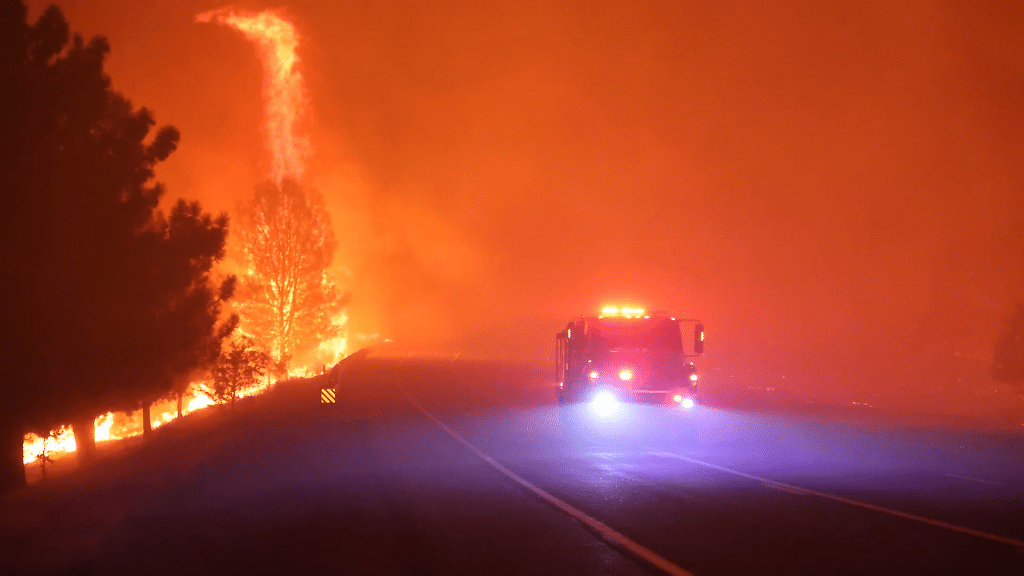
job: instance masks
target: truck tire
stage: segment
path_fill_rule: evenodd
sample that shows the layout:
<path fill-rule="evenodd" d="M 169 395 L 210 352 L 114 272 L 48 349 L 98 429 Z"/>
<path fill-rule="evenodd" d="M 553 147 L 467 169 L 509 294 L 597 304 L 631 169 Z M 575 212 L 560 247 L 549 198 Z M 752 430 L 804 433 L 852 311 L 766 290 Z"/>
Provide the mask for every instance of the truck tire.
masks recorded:
<path fill-rule="evenodd" d="M 574 391 L 575 387 L 573 380 L 567 377 L 563 387 L 557 389 L 557 395 L 559 403 L 564 405 L 569 404 L 574 402 Z"/>

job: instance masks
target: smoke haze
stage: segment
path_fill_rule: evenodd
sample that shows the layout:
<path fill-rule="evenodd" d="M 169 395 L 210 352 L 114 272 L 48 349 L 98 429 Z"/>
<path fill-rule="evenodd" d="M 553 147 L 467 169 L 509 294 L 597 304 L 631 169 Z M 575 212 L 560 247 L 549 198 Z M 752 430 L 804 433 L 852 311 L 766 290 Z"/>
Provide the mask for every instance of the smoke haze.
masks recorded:
<path fill-rule="evenodd" d="M 638 304 L 704 320 L 709 349 L 700 362 L 710 385 L 778 387 L 800 395 L 947 411 L 998 411 L 1007 394 L 986 376 L 993 341 L 1024 287 L 1024 214 L 1020 157 L 1024 156 L 1024 10 L 1001 2 L 863 2 L 840 5 L 801 2 L 759 7 L 747 3 L 431 2 L 238 4 L 243 10 L 282 9 L 301 33 L 299 56 L 309 98 L 309 136 L 315 151 L 308 159 L 306 181 L 327 198 L 340 248 L 334 259 L 341 284 L 353 294 L 350 317 L 355 332 L 384 334 L 412 350 L 549 361 L 554 333 L 573 316 L 593 312 L 606 303 Z M 263 107 L 263 71 L 252 45 L 219 27 L 195 23 L 195 15 L 221 6 L 192 0 L 149 5 L 123 0 L 61 2 L 74 32 L 108 35 L 113 49 L 107 67 L 116 88 L 182 131 L 181 147 L 157 172 L 173 197 L 197 198 L 211 210 L 229 210 L 271 171 Z M 30 19 L 38 16 L 45 3 L 32 2 Z"/>

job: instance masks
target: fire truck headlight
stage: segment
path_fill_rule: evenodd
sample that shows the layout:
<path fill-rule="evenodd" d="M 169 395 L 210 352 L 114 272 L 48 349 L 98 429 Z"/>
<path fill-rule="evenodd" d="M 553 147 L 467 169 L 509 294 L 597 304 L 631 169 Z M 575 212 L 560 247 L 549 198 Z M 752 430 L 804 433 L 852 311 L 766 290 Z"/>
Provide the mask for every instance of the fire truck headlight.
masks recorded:
<path fill-rule="evenodd" d="M 693 408 L 695 405 L 694 399 L 688 397 L 682 399 L 681 404 L 682 408 L 687 409 Z"/>
<path fill-rule="evenodd" d="M 615 395 L 611 392 L 607 390 L 600 390 L 591 397 L 591 406 L 595 413 L 602 416 L 606 416 L 615 412 L 618 408 L 619 402 Z"/>
<path fill-rule="evenodd" d="M 690 380 L 694 382 L 696 382 L 698 379 L 698 375 L 696 374 L 691 374 L 689 377 Z"/>
<path fill-rule="evenodd" d="M 634 373 L 629 369 L 623 368 L 618 374 L 619 378 L 624 381 L 628 381 L 632 379 Z"/>
<path fill-rule="evenodd" d="M 595 371 L 591 371 L 589 374 L 589 378 L 592 380 L 595 380 L 599 378 L 599 372 Z"/>

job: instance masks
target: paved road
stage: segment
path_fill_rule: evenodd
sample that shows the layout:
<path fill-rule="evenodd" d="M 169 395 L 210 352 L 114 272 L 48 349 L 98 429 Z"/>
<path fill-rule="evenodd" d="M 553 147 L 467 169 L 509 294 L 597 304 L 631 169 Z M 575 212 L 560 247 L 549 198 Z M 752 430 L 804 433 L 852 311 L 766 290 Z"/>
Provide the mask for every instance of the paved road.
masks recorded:
<path fill-rule="evenodd" d="M 235 414 L 212 411 L 169 426 L 135 452 L 0 500 L 0 573 L 149 574 L 660 574 L 1024 574 L 1024 440 L 1016 437 L 833 422 L 702 407 L 683 413 L 650 406 L 621 406 L 614 414 L 598 415 L 585 405 L 562 409 L 553 403 L 547 373 L 509 365 L 449 361 L 369 358 L 356 362 L 333 383 L 322 378 L 288 385 L 240 405 Z M 319 404 L 319 387 L 337 385 L 339 405 Z"/>

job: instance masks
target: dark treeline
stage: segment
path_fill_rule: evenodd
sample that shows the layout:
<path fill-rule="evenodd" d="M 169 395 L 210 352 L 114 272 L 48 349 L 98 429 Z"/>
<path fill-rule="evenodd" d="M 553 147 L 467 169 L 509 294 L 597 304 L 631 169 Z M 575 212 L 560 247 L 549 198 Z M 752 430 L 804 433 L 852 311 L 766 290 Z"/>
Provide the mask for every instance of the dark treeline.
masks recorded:
<path fill-rule="evenodd" d="M 196 203 L 179 200 L 166 215 L 158 207 L 164 188 L 152 181 L 154 167 L 177 148 L 180 133 L 170 125 L 157 129 L 150 111 L 136 108 L 112 88 L 102 66 L 109 49 L 106 39 L 71 37 L 68 24 L 57 7 L 49 7 L 34 25 L 27 22 L 27 9 L 20 0 L 0 0 L 0 208 L 2 343 L 0 350 L 0 491 L 24 485 L 23 434 L 72 423 L 82 459 L 90 459 L 94 445 L 92 419 L 110 410 L 134 410 L 182 390 L 189 374 L 215 360 L 222 340 L 235 328 L 236 318 L 221 318 L 221 308 L 234 291 L 234 278 L 213 279 L 213 267 L 224 255 L 228 216 L 211 217 Z"/>

